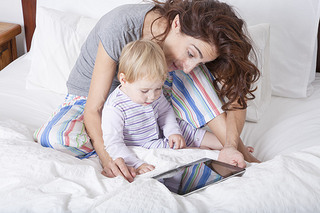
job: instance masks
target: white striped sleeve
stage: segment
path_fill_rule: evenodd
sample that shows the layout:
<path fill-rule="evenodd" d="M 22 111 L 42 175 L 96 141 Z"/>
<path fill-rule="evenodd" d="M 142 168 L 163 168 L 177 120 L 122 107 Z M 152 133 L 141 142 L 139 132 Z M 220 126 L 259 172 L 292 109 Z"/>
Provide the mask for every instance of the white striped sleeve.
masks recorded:
<path fill-rule="evenodd" d="M 171 135 L 174 134 L 180 134 L 181 136 L 181 131 L 176 119 L 176 116 L 171 105 L 170 104 L 164 96 L 163 94 L 162 94 L 159 101 L 158 114 L 159 115 L 158 120 L 158 124 L 159 126 L 163 131 L 164 136 L 167 138 Z"/>
<path fill-rule="evenodd" d="M 145 162 L 140 160 L 130 148 L 125 145 L 123 132 L 124 124 L 124 119 L 123 115 L 120 110 L 110 106 L 104 106 L 102 113 L 102 127 L 103 137 L 105 148 L 112 158 L 115 159 L 120 157 L 124 159 L 127 165 L 132 167 L 137 168 Z"/>

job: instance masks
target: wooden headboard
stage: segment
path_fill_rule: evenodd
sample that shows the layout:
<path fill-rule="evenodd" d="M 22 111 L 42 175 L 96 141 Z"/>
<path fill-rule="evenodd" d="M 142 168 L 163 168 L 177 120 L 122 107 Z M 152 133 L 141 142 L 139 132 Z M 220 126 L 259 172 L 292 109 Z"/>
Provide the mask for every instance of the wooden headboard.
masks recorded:
<path fill-rule="evenodd" d="M 21 0 L 22 4 L 23 14 L 24 20 L 24 24 L 26 39 L 27 51 L 31 50 L 30 49 L 32 37 L 35 29 L 36 8 L 36 0 Z M 317 61 L 317 66 L 316 71 L 319 72 L 320 72 L 320 23 L 319 21 L 318 34 L 318 42 Z"/>

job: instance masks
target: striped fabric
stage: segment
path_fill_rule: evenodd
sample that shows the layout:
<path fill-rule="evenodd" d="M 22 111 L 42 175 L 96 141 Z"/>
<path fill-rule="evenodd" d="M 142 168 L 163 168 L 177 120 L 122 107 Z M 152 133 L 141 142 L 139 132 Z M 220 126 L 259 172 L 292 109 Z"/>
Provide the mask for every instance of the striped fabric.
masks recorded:
<path fill-rule="evenodd" d="M 159 108 L 163 100 L 162 96 L 151 104 L 146 106 L 132 102 L 129 97 L 122 92 L 118 87 L 113 93 L 116 96 L 109 96 L 108 100 L 104 108 L 102 118 L 104 120 L 104 116 L 108 116 L 106 122 L 111 121 L 109 120 L 115 121 L 116 119 L 112 117 L 109 117 L 113 114 L 109 110 L 119 110 L 122 116 L 121 120 L 123 123 L 123 139 L 124 143 L 128 146 L 141 146 L 149 149 L 152 148 L 169 148 L 167 141 L 159 137 L 160 133 L 159 127 L 157 119 L 159 118 L 159 110 L 167 110 L 165 109 Z M 170 127 L 176 130 L 175 133 L 176 134 L 180 132 L 179 127 L 180 126 L 172 124 L 174 125 Z M 102 132 L 109 132 L 105 127 Z M 114 107 L 115 108 L 107 108 L 106 105 Z M 112 129 L 111 125 L 108 129 Z"/>
<path fill-rule="evenodd" d="M 109 141 L 111 143 L 120 140 L 119 135 L 115 135 L 117 130 L 114 128 L 123 129 L 123 141 L 128 146 L 141 146 L 145 148 L 169 148 L 167 137 L 173 134 L 182 134 L 186 141 L 187 146 L 200 146 L 203 136 L 205 131 L 193 127 L 185 121 L 180 120 L 177 122 L 176 117 L 171 106 L 162 94 L 160 98 L 153 102 L 151 105 L 145 106 L 132 102 L 129 97 L 122 92 L 118 87 L 109 97 L 104 107 L 102 114 L 102 120 L 103 134 L 108 136 L 105 139 L 105 143 Z M 159 128 L 163 129 L 162 133 Z"/>
<path fill-rule="evenodd" d="M 177 122 L 175 114 L 170 104 L 166 99 L 163 94 L 156 100 L 152 104 L 145 106 L 134 102 L 124 93 L 117 87 L 108 98 L 104 106 L 102 113 L 102 128 L 104 143 L 107 151 L 113 159 L 119 158 L 120 157 L 124 159 L 127 165 L 137 168 L 144 163 L 144 162 L 135 155 L 128 147 L 131 146 L 140 146 L 148 149 L 161 148 L 169 148 L 169 136 L 175 134 L 181 134 L 184 136 L 187 146 L 199 147 L 206 130 L 204 130 L 195 128 L 186 122 L 183 121 Z"/>
<path fill-rule="evenodd" d="M 191 73 L 187 74 L 179 70 L 170 72 L 164 86 L 164 93 L 167 99 L 171 102 L 175 112 L 178 117 L 190 123 L 193 127 L 198 128 L 203 127 L 208 122 L 217 116 L 223 113 L 222 107 L 222 103 L 217 95 L 213 85 L 214 78 L 212 75 L 204 65 L 200 65 L 194 69 Z"/>
<path fill-rule="evenodd" d="M 205 66 L 199 66 L 188 75 L 181 71 L 177 71 L 171 72 L 164 86 L 164 93 L 166 97 L 171 103 L 176 114 L 180 119 L 179 124 L 185 137 L 187 142 L 194 141 L 198 141 L 197 147 L 201 143 L 197 140 L 202 139 L 204 133 L 198 134 L 194 133 L 199 132 L 193 128 L 203 127 L 206 123 L 214 118 L 218 115 L 223 112 L 221 108 L 222 105 L 215 91 L 212 83 L 214 79 Z M 80 158 L 85 158 L 95 154 L 89 138 L 85 131 L 83 120 L 83 112 L 87 97 L 71 95 L 69 94 L 62 105 L 53 114 L 46 123 L 41 126 L 34 134 L 34 139 L 43 146 L 59 150 Z"/>
<path fill-rule="evenodd" d="M 86 97 L 80 96 L 71 95 L 67 95 L 63 104 L 52 115 L 47 122 L 43 125 L 34 133 L 34 137 L 35 141 L 39 142 L 42 146 L 51 148 L 70 154 L 79 158 L 86 158 L 94 154 L 93 147 L 87 134 L 83 122 L 83 114 L 84 108 L 86 101 Z"/>

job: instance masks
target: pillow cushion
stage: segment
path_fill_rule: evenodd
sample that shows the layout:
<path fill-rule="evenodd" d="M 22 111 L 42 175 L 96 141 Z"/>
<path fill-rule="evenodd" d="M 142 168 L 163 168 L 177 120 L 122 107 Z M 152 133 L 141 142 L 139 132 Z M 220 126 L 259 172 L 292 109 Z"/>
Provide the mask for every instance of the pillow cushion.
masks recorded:
<path fill-rule="evenodd" d="M 261 23 L 270 23 L 270 75 L 272 87 L 272 94 L 278 96 L 298 98 L 307 97 L 312 90 L 311 82 L 315 79 L 316 52 L 318 25 L 320 14 L 320 1 L 316 0 L 252 0 L 221 0 L 227 3 L 234 6 L 234 8 L 247 23 L 249 26 Z"/>
<path fill-rule="evenodd" d="M 87 36 L 98 20 L 103 15 L 114 8 L 123 4 L 138 3 L 142 0 L 95 0 L 94 3 L 90 0 L 37 0 L 37 4 L 36 27 L 31 45 L 30 54 L 32 62 L 30 71 L 27 77 L 26 86 L 27 89 L 46 89 L 63 94 L 67 94 L 66 82 L 71 71 L 80 52 L 81 47 Z"/>
<path fill-rule="evenodd" d="M 271 99 L 271 87 L 269 67 L 269 63 L 270 35 L 270 24 L 257 24 L 259 25 L 249 26 L 248 31 L 250 36 L 253 41 L 253 47 L 255 51 L 257 58 L 257 63 L 256 65 L 260 72 L 260 77 L 257 82 L 254 83 L 253 88 L 258 88 L 254 91 L 255 99 L 248 101 L 248 105 L 246 119 L 247 121 L 258 122 L 261 116 L 267 108 L 270 103 Z"/>
<path fill-rule="evenodd" d="M 67 94 L 66 82 L 80 52 L 81 47 L 87 36 L 98 20 L 74 14 L 71 14 L 55 10 L 42 7 L 37 8 L 37 14 L 36 27 L 30 52 L 32 53 L 31 69 L 27 77 L 26 85 L 27 89 L 40 89 L 38 88 L 48 89 L 61 94 Z"/>

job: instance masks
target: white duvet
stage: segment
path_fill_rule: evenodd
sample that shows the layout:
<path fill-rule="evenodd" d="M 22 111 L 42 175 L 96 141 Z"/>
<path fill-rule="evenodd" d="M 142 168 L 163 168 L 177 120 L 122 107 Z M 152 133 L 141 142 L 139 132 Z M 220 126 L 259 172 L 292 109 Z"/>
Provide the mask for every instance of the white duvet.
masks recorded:
<path fill-rule="evenodd" d="M 129 183 L 121 177 L 113 178 L 107 178 L 100 174 L 101 168 L 96 158 L 81 160 L 55 150 L 43 147 L 33 141 L 30 132 L 26 126 L 14 121 L 0 122 L 0 212 L 142 212 L 291 212 L 320 212 L 320 146 L 310 147 L 300 151 L 279 155 L 272 159 L 259 164 L 249 164 L 245 174 L 241 177 L 236 177 L 209 187 L 201 191 L 185 197 L 173 194 L 166 189 L 163 185 L 150 177 L 161 172 L 204 157 L 216 158 L 218 153 L 214 151 L 200 150 L 169 150 L 165 149 L 149 150 L 141 148 L 133 148 L 139 157 L 156 166 L 154 171 L 137 177 L 133 183 Z"/>

